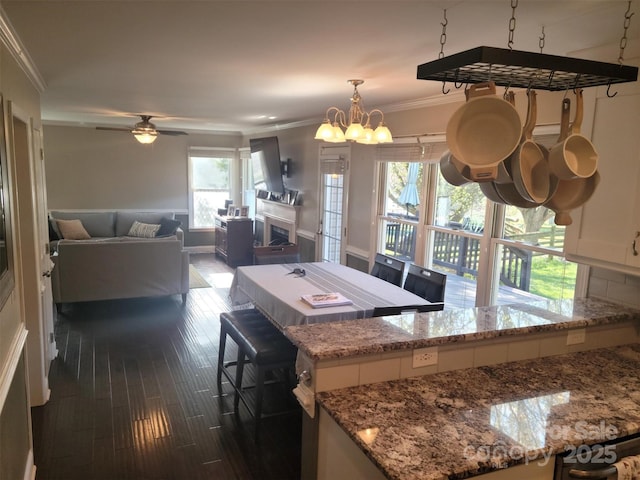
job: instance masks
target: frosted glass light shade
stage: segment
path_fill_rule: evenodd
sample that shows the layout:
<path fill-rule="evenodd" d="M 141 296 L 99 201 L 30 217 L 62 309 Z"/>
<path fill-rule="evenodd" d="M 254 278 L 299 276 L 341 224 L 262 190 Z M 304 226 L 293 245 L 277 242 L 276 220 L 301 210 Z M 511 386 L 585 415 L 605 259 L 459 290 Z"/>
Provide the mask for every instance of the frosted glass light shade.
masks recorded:
<path fill-rule="evenodd" d="M 319 127 L 317 130 L 314 138 L 318 140 L 322 140 L 329 141 L 333 137 L 334 133 L 334 129 L 329 120 L 327 118 Z"/>
<path fill-rule="evenodd" d="M 139 143 L 144 144 L 151 144 L 155 141 L 157 137 L 157 133 L 155 132 L 142 132 L 138 133 L 134 132 L 134 136 Z"/>
<path fill-rule="evenodd" d="M 393 139 L 390 130 L 381 122 L 376 129 L 374 133 L 378 143 L 393 143 Z"/>

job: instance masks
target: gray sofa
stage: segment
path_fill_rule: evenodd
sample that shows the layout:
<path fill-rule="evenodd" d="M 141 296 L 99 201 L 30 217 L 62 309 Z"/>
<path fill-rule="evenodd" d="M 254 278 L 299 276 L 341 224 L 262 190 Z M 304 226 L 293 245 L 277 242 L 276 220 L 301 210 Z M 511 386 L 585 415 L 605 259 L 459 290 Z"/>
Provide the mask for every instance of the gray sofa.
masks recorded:
<path fill-rule="evenodd" d="M 52 274 L 53 299 L 59 309 L 62 303 L 139 297 L 160 296 L 181 294 L 183 303 L 189 290 L 189 253 L 183 249 L 183 231 L 173 225 L 173 233 L 151 238 L 144 238 L 128 235 L 135 220 L 144 224 L 168 224 L 175 214 L 164 212 L 135 212 L 122 210 L 102 212 L 76 211 L 50 211 L 50 225 L 53 235 L 61 239 L 51 241 L 53 267 Z M 91 238 L 78 240 L 63 239 L 57 220 L 80 220 L 84 228 Z"/>

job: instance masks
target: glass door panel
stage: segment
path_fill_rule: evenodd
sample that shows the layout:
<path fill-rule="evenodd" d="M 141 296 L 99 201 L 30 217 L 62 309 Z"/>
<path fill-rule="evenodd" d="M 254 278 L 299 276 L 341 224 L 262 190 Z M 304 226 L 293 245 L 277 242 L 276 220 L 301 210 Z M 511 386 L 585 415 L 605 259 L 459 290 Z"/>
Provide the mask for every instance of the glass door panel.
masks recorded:
<path fill-rule="evenodd" d="M 323 207 L 322 212 L 322 256 L 321 261 L 337 263 L 341 263 L 342 238 L 343 224 L 344 175 L 333 173 L 332 174 L 322 174 Z"/>

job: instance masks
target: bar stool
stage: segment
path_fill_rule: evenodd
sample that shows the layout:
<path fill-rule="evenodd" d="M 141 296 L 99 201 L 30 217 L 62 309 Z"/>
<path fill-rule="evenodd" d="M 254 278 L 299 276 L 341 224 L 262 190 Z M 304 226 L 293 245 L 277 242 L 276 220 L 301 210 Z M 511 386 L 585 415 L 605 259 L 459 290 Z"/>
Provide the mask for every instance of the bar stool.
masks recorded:
<path fill-rule="evenodd" d="M 221 380 L 223 374 L 234 389 L 234 410 L 237 414 L 240 399 L 255 420 L 255 433 L 257 438 L 261 417 L 290 413 L 292 409 L 287 409 L 265 415 L 262 411 L 266 373 L 281 369 L 285 371 L 285 383 L 291 387 L 288 381 L 290 371 L 295 368 L 297 349 L 269 320 L 256 309 L 248 309 L 220 313 L 220 320 L 221 327 L 217 377 L 218 388 L 221 392 Z M 251 363 L 255 369 L 255 402 L 253 406 L 245 392 L 248 387 L 243 387 L 243 379 L 244 367 L 246 363 Z M 237 360 L 228 362 L 224 361 L 227 336 L 231 337 L 238 346 Z M 232 366 L 236 366 L 235 375 L 228 368 Z"/>

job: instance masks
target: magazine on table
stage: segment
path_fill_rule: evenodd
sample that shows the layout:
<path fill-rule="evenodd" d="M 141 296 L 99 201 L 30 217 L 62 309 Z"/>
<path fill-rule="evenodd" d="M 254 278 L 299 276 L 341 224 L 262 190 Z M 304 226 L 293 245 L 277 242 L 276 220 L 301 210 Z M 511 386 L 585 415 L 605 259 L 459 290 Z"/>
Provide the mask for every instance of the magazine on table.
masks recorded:
<path fill-rule="evenodd" d="M 349 305 L 353 303 L 351 300 L 345 297 L 341 294 L 337 292 L 332 292 L 330 293 L 312 294 L 302 295 L 301 297 L 303 301 L 304 301 L 314 308 L 328 307 L 345 305 Z"/>

